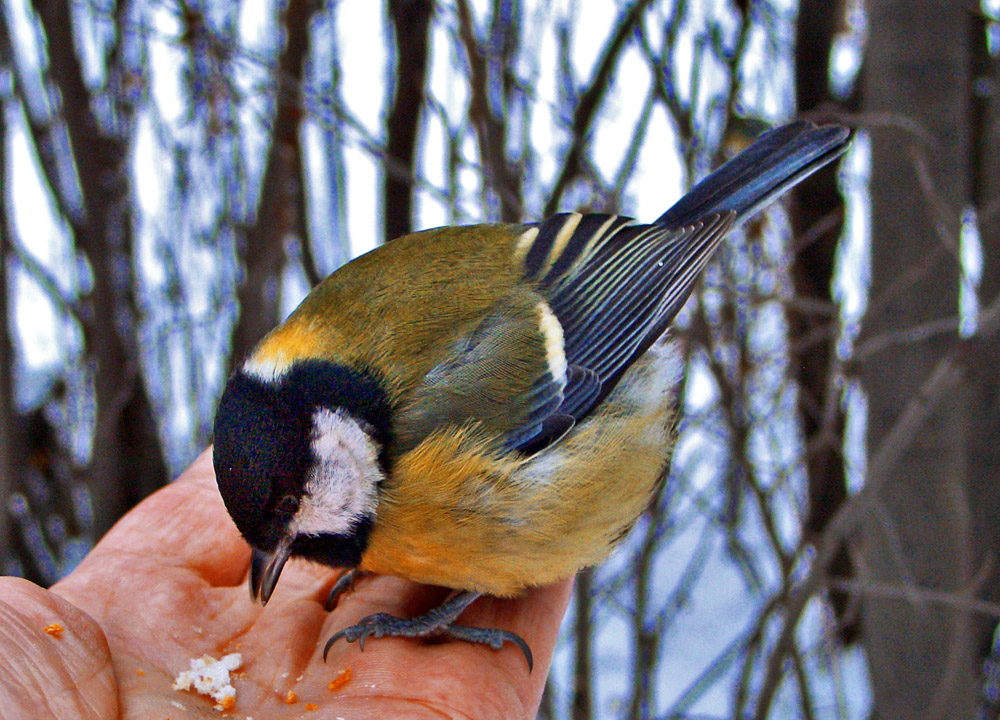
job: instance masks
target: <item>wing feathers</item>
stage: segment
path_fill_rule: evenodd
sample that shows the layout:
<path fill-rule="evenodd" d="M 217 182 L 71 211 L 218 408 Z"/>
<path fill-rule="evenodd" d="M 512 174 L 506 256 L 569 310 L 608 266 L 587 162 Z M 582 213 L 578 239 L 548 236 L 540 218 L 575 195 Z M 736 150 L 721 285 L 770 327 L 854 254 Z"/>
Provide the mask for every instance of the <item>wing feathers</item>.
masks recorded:
<path fill-rule="evenodd" d="M 850 138 L 846 128 L 797 122 L 764 134 L 756 143 L 700 183 L 652 225 L 636 225 L 630 218 L 607 214 L 564 213 L 525 227 L 511 245 L 512 260 L 522 268 L 524 282 L 498 301 L 486 316 L 439 348 L 442 358 L 401 404 L 397 417 L 398 444 L 404 451 L 442 426 L 474 422 L 497 435 L 505 447 L 531 453 L 557 440 L 603 400 L 632 363 L 656 341 L 683 306 L 708 261 L 731 226 L 845 151 Z"/>
<path fill-rule="evenodd" d="M 735 213 L 727 212 L 707 217 L 685 228 L 672 229 L 661 225 L 635 225 L 631 219 L 609 215 L 558 215 L 539 225 L 539 231 L 525 261 L 525 276 L 536 281 L 536 289 L 546 300 L 563 328 L 565 358 L 571 369 L 560 412 L 581 420 L 613 387 L 630 363 L 654 342 L 687 299 L 698 276 L 733 221 Z"/>

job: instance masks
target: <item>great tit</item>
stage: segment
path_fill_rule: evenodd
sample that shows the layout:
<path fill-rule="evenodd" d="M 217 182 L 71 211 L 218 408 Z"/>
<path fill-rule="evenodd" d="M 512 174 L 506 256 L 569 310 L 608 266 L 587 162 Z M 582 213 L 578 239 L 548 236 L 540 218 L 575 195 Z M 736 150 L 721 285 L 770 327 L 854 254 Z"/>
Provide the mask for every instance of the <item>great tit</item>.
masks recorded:
<path fill-rule="evenodd" d="M 437 228 L 398 238 L 344 265 L 313 289 L 288 319 L 266 336 L 226 384 L 215 419 L 214 461 L 219 490 L 238 529 L 252 547 L 250 594 L 266 604 L 288 558 L 298 556 L 334 567 L 391 575 L 458 591 L 443 606 L 417 619 L 372 616 L 332 637 L 325 650 L 339 637 L 446 635 L 499 648 L 505 640 L 517 643 L 531 662 L 528 647 L 512 632 L 459 626 L 454 620 L 480 594 L 507 596 L 567 577 L 606 558 L 640 516 L 669 465 L 682 364 L 667 328 L 688 297 L 701 271 L 729 230 L 780 194 L 847 150 L 849 130 L 799 121 L 770 131 L 701 182 L 651 225 L 617 215 L 565 213 L 531 224 L 493 224 Z"/>

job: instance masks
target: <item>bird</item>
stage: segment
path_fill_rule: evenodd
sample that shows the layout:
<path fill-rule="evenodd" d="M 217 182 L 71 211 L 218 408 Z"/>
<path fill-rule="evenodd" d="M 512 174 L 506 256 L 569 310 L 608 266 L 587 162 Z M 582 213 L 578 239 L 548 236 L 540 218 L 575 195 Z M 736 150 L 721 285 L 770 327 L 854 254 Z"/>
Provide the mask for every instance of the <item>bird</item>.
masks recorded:
<path fill-rule="evenodd" d="M 850 145 L 849 129 L 799 120 L 774 128 L 706 177 L 650 225 L 612 214 L 566 212 L 535 223 L 442 227 L 405 235 L 348 262 L 315 287 L 287 319 L 269 333 L 227 380 L 215 416 L 213 459 L 219 491 L 232 520 L 252 549 L 249 576 L 251 598 L 266 605 L 289 558 L 300 557 L 347 571 L 333 587 L 328 606 L 364 573 L 391 575 L 452 590 L 442 605 L 417 618 L 372 615 L 330 637 L 323 656 L 339 638 L 363 644 L 368 637 L 448 637 L 500 649 L 507 641 L 519 647 L 532 667 L 530 647 L 512 631 L 458 625 L 460 613 L 481 595 L 512 597 L 602 562 L 635 524 L 670 466 L 684 363 L 669 327 L 727 233 L 808 175 L 839 157 Z"/>

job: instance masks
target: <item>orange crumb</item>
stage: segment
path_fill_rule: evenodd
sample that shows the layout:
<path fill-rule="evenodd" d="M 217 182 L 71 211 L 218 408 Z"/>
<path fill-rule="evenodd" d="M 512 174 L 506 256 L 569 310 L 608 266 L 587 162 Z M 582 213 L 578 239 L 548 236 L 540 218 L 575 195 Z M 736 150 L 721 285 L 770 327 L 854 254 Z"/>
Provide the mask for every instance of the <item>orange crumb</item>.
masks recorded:
<path fill-rule="evenodd" d="M 351 680 L 351 671 L 350 667 L 347 667 L 338 674 L 337 677 L 330 681 L 327 688 L 331 691 L 335 691 L 346 685 Z"/>
<path fill-rule="evenodd" d="M 222 700 L 220 704 L 224 711 L 231 710 L 235 705 L 235 696 L 231 695 L 226 695 Z"/>
<path fill-rule="evenodd" d="M 318 705 L 314 703 L 306 703 L 304 708 L 308 711 L 313 711 L 318 709 Z"/>
<path fill-rule="evenodd" d="M 64 628 L 60 622 L 54 622 L 47 625 L 43 628 L 43 631 L 51 636 L 59 638 L 64 631 Z"/>
<path fill-rule="evenodd" d="M 140 668 L 138 669 L 136 669 L 136 675 L 139 676 L 145 676 L 146 673 Z"/>
<path fill-rule="evenodd" d="M 287 704 L 295 704 L 298 700 L 296 693 L 292 690 L 289 690 L 285 698 L 284 702 Z"/>

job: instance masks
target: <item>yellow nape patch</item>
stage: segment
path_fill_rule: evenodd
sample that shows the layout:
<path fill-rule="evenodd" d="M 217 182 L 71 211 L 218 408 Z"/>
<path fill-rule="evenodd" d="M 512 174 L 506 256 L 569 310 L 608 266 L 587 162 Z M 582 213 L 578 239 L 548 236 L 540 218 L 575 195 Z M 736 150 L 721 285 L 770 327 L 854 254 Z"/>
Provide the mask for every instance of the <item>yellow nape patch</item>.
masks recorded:
<path fill-rule="evenodd" d="M 276 379 L 285 373 L 294 361 L 303 359 L 316 357 L 317 339 L 316 334 L 301 324 L 289 321 L 278 327 L 262 340 L 253 354 L 243 365 L 244 371 L 266 381 Z"/>
<path fill-rule="evenodd" d="M 261 380 L 270 381 L 279 377 L 286 372 L 291 363 L 287 356 L 282 351 L 275 351 L 274 353 L 268 354 L 257 353 L 246 361 L 243 366 L 244 372 Z"/>

